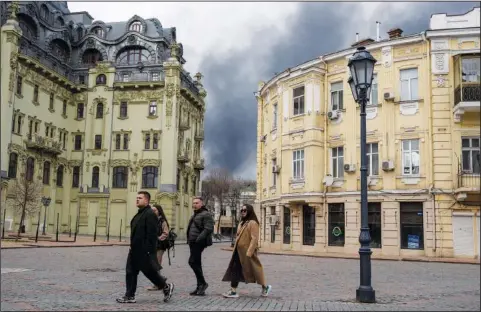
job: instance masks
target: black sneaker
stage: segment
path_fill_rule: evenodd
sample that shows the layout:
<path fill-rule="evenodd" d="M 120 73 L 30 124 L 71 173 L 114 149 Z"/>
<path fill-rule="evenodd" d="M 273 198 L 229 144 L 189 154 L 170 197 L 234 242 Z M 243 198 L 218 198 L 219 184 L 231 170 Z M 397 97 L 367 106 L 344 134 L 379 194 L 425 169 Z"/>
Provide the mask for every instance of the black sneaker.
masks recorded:
<path fill-rule="evenodd" d="M 136 301 L 135 297 L 130 297 L 125 296 L 118 298 L 115 300 L 119 303 L 136 303 Z"/>
<path fill-rule="evenodd" d="M 174 285 L 173 283 L 169 283 L 169 285 L 168 283 L 165 289 L 164 287 L 164 302 L 166 302 L 170 301 L 174 289 Z"/>
<path fill-rule="evenodd" d="M 209 285 L 206 283 L 204 284 L 199 286 L 198 288 L 197 295 L 200 296 L 205 296 L 205 292 Z"/>
<path fill-rule="evenodd" d="M 197 286 L 195 290 L 189 293 L 191 296 L 196 296 L 198 292 L 200 286 Z"/>

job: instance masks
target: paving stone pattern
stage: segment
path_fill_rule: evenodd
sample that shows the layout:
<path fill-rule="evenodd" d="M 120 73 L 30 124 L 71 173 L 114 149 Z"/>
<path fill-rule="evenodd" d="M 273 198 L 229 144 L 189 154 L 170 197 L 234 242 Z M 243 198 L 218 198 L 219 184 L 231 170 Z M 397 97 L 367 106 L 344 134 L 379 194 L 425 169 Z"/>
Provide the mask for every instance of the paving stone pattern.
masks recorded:
<path fill-rule="evenodd" d="M 165 260 L 163 272 L 176 286 L 172 302 L 162 303 L 162 292 L 150 292 L 145 289 L 151 285 L 141 273 L 139 279 L 136 304 L 117 304 L 114 299 L 125 292 L 125 264 L 128 247 L 120 246 L 35 249 L 14 249 L 1 251 L 1 271 L 10 273 L 1 275 L 1 310 L 125 310 L 144 310 L 195 311 L 203 310 L 224 311 L 233 310 L 260 311 L 336 311 L 439 310 L 480 311 L 480 265 L 387 261 L 372 261 L 373 284 L 378 302 L 374 304 L 362 304 L 355 302 L 355 291 L 359 282 L 359 261 L 350 259 L 315 258 L 309 257 L 260 254 L 267 280 L 273 287 L 271 295 L 266 298 L 260 297 L 260 286 L 241 284 L 239 288 L 240 299 L 225 299 L 220 294 L 229 289 L 229 284 L 221 281 L 232 253 L 219 249 L 227 244 L 215 244 L 204 252 L 204 270 L 209 286 L 206 297 L 191 297 L 188 293 L 195 287 L 195 278 L 188 264 L 188 249 L 186 245 L 176 246 L 176 254 L 171 267 Z M 14 270 L 19 268 L 31 271 Z"/>

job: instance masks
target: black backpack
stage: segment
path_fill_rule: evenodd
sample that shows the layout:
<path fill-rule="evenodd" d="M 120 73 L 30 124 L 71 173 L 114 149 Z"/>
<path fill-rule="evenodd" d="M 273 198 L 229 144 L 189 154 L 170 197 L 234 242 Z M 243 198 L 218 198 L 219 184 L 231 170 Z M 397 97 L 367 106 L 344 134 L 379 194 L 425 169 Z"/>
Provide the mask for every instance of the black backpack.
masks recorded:
<path fill-rule="evenodd" d="M 169 265 L 171 265 L 170 253 L 170 249 L 174 250 L 173 251 L 173 256 L 175 259 L 175 241 L 177 237 L 177 234 L 172 230 L 174 229 L 170 229 L 169 232 L 168 236 L 166 240 L 167 241 L 166 248 L 168 255 Z"/>

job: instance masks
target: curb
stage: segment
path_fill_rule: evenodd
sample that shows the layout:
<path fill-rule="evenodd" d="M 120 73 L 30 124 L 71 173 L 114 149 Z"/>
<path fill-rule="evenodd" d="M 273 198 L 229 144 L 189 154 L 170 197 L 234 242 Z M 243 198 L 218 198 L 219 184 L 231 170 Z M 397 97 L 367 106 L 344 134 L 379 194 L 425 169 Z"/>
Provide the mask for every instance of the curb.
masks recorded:
<path fill-rule="evenodd" d="M 479 265 L 481 260 L 471 259 L 442 258 L 428 258 L 424 259 L 418 258 L 407 258 L 403 257 L 397 258 L 390 258 L 372 257 L 371 260 L 392 261 L 420 262 L 440 263 L 461 264 Z M 320 258 L 347 259 L 358 260 L 359 257 L 347 255 L 343 256 L 330 255 L 328 254 L 323 255 L 303 254 L 294 254 L 271 251 L 263 251 L 259 250 L 258 252 L 262 254 L 271 255 L 294 256 Z M 220 250 L 229 251 L 233 252 L 233 248 L 229 247 L 225 247 Z"/>

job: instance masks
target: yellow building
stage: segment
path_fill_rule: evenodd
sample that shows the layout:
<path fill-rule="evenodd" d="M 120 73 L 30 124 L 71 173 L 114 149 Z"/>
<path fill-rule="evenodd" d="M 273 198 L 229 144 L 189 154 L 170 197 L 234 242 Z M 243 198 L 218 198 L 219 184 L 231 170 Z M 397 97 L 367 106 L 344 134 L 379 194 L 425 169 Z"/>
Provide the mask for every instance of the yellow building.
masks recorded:
<path fill-rule="evenodd" d="M 354 102 L 348 82 L 349 74 L 347 63 L 357 46 L 364 46 L 377 59 L 370 103 L 367 109 L 368 206 L 373 255 L 412 257 L 463 257 L 474 258 L 479 256 L 479 229 L 480 199 L 479 194 L 480 88 L 479 7 L 459 16 L 436 14 L 431 17 L 430 31 L 404 37 L 400 28 L 390 30 L 388 40 L 366 39 L 357 42 L 350 48 L 323 56 L 286 70 L 266 82 L 261 82 L 256 96 L 258 104 L 257 207 L 261 222 L 261 245 L 271 249 L 357 254 L 359 246 L 360 218 L 360 127 L 359 106 Z"/>
<path fill-rule="evenodd" d="M 23 173 L 29 179 L 40 179 L 44 185 L 43 195 L 53 199 L 47 210 L 47 232 L 54 233 L 58 214 L 60 231 L 74 230 L 78 216 L 79 234 L 94 234 L 96 221 L 98 235 L 105 235 L 109 224 L 110 235 L 130 234 L 130 220 L 137 210 L 135 203 L 136 193 L 141 190 L 150 191 L 153 202 L 162 204 L 173 228 L 183 237 L 191 211 L 191 199 L 198 189 L 200 174 L 204 167 L 202 152 L 206 92 L 202 86 L 200 73 L 195 75 L 195 81 L 183 68 L 184 61 L 182 44 L 176 41 L 176 28 L 164 28 L 157 19 L 134 16 L 128 21 L 107 23 L 96 21 L 86 12 L 70 12 L 65 2 L 1 2 L 1 41 L 1 139 L 2 207 L 6 207 L 5 229 L 10 230 L 18 228 L 20 218 L 10 203 L 15 191 L 13 182 Z M 25 224 L 27 231 L 35 231 L 38 223 L 36 215 L 28 218 Z M 41 227 L 44 218 L 42 208 Z"/>

